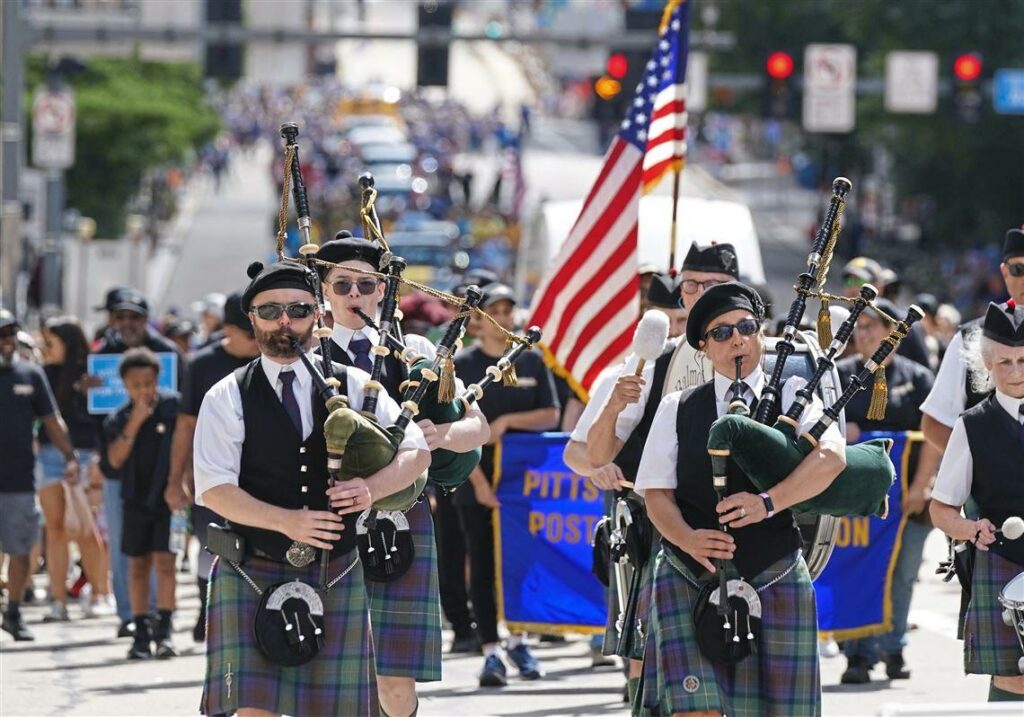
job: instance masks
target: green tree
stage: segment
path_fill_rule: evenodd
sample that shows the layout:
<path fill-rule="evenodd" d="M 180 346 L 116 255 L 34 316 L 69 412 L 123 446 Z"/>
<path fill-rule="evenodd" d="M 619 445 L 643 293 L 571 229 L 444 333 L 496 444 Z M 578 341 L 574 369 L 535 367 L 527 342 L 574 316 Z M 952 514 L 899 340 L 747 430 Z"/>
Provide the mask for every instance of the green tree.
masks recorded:
<path fill-rule="evenodd" d="M 144 62 L 137 59 L 89 58 L 84 70 L 66 79 L 75 91 L 77 108 L 76 162 L 67 174 L 67 204 L 96 219 L 101 238 L 122 234 L 128 202 L 134 196 L 146 169 L 179 162 L 215 135 L 219 127 L 219 119 L 215 111 L 204 103 L 199 67 L 193 64 Z M 41 58 L 34 58 L 29 73 L 30 92 L 46 79 L 46 62 Z"/>

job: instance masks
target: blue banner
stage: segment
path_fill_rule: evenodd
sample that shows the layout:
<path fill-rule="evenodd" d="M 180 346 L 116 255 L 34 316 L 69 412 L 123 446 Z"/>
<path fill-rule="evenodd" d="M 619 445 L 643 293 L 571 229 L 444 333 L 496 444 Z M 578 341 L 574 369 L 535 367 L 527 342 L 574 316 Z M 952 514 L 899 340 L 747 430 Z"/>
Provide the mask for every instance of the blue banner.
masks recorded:
<path fill-rule="evenodd" d="M 591 485 L 588 479 L 573 472 L 561 459 L 568 435 L 562 433 L 519 433 L 505 435 L 495 451 L 496 493 L 502 507 L 494 513 L 496 568 L 499 616 L 514 631 L 601 633 L 604 629 L 607 609 L 603 587 L 591 572 L 592 557 L 591 540 L 594 527 L 604 514 L 602 492 Z"/>
<path fill-rule="evenodd" d="M 819 630 L 833 633 L 836 640 L 851 639 L 887 632 L 892 626 L 891 585 L 906 516 L 902 513 L 901 500 L 911 477 L 909 467 L 923 439 L 920 433 L 864 432 L 860 439 L 890 438 L 894 441 L 890 454 L 898 476 L 889 493 L 889 514 L 884 520 L 876 516 L 854 516 L 840 518 L 834 549 L 826 567 L 814 583 L 817 600 Z"/>
<path fill-rule="evenodd" d="M 87 409 L 90 414 L 109 414 L 120 408 L 128 399 L 128 394 L 123 385 L 119 371 L 119 365 L 123 355 L 119 354 L 93 354 L 88 356 L 87 363 L 88 374 L 102 378 L 103 385 L 88 390 Z M 172 392 L 177 391 L 177 368 L 178 354 L 171 352 L 160 352 L 155 354 L 161 366 L 158 382 L 158 389 Z"/>

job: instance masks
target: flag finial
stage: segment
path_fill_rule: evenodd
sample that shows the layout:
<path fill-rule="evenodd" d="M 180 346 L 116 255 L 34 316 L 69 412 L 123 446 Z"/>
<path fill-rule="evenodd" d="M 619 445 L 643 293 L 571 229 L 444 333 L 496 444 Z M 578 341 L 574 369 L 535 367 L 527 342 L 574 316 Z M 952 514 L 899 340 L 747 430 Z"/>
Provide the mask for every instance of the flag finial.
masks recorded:
<path fill-rule="evenodd" d="M 670 21 L 671 16 L 673 12 L 684 0 L 668 0 L 659 25 L 659 35 L 663 35 Z"/>

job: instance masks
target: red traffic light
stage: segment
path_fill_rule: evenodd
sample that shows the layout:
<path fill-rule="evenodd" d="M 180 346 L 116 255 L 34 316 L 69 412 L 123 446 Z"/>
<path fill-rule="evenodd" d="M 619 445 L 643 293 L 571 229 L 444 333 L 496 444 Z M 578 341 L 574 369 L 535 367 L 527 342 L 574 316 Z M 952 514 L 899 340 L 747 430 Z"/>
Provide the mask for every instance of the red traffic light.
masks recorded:
<path fill-rule="evenodd" d="M 957 56 L 954 62 L 953 70 L 956 77 L 962 81 L 973 81 L 979 79 L 982 69 L 982 61 L 980 56 L 976 53 L 970 53 Z"/>
<path fill-rule="evenodd" d="M 606 67 L 607 74 L 616 79 L 623 79 L 626 75 L 628 71 L 628 60 L 624 54 L 620 53 L 615 53 L 609 56 Z"/>
<path fill-rule="evenodd" d="M 791 76 L 794 69 L 794 62 L 792 56 L 788 53 L 779 51 L 771 54 L 767 58 L 765 67 L 768 75 L 773 79 L 782 80 Z"/>

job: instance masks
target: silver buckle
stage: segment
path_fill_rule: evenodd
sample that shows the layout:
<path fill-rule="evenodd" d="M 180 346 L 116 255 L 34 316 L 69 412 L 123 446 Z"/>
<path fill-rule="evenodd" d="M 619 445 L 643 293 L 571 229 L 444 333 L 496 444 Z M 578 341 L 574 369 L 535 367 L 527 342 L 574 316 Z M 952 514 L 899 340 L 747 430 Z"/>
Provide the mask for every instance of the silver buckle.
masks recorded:
<path fill-rule="evenodd" d="M 309 545 L 295 540 L 288 549 L 285 556 L 288 563 L 295 567 L 300 568 L 304 567 L 314 562 L 316 555 L 316 549 Z"/>

